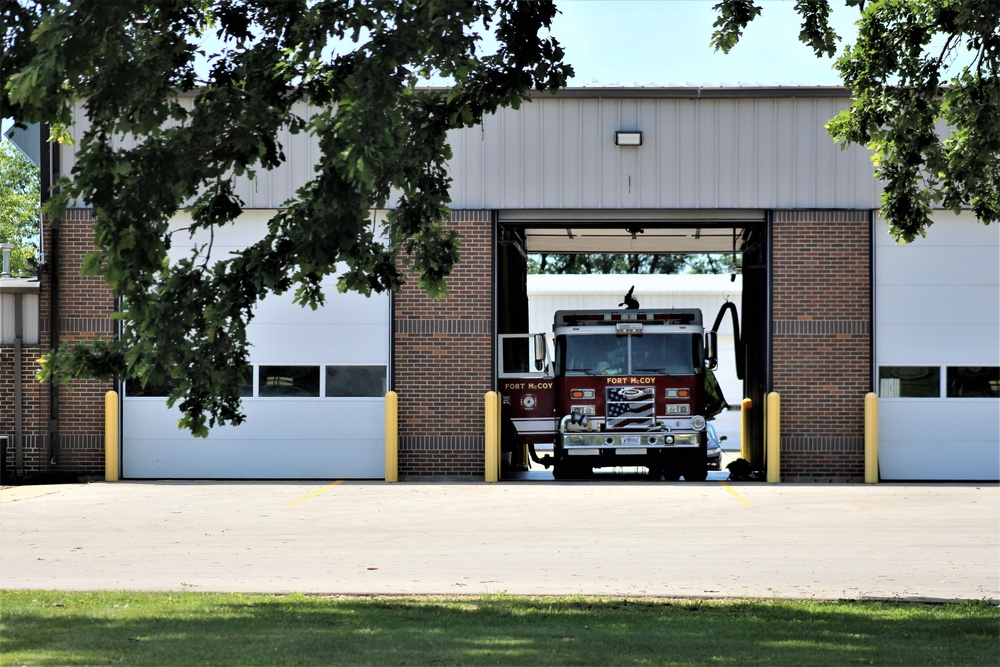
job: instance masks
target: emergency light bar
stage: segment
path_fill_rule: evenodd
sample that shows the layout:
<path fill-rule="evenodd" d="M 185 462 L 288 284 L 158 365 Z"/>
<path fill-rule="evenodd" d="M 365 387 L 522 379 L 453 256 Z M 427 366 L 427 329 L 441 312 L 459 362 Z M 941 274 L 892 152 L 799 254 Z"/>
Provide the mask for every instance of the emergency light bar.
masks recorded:
<path fill-rule="evenodd" d="M 689 310 L 665 309 L 663 310 L 639 311 L 558 311 L 556 315 L 556 326 L 579 326 L 608 325 L 612 323 L 644 323 L 648 325 L 702 325 L 700 312 Z"/>
<path fill-rule="evenodd" d="M 639 323 L 625 322 L 620 322 L 616 324 L 616 332 L 619 334 L 624 334 L 641 333 L 643 330 L 643 325 Z"/>

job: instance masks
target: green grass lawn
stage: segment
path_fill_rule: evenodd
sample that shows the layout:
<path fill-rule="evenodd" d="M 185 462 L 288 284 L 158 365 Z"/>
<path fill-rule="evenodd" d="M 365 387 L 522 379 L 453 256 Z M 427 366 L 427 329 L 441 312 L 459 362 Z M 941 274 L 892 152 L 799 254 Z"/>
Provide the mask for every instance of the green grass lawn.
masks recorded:
<path fill-rule="evenodd" d="M 761 600 L 644 600 L 601 598 L 525 598 L 503 595 L 471 597 L 339 597 L 190 593 L 4 591 L 0 593 L 0 666 L 147 665 L 161 666 L 230 665 L 654 665 L 974 665 L 978 667 L 1000 664 L 1000 610 L 986 601 L 936 605 L 901 602 L 824 602 Z"/>

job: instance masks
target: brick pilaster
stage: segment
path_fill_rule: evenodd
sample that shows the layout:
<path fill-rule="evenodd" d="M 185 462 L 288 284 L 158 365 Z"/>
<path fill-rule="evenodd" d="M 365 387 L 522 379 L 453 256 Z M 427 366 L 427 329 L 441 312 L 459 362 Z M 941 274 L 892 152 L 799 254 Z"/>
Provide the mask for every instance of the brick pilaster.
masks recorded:
<path fill-rule="evenodd" d="M 774 213 L 772 247 L 772 388 L 781 395 L 781 474 L 784 479 L 808 478 L 861 479 L 864 473 L 864 397 L 871 387 L 872 302 L 871 227 L 869 211 L 781 211 Z"/>
<path fill-rule="evenodd" d="M 53 252 L 51 230 L 47 221 L 42 237 L 48 268 L 40 277 L 39 305 L 40 309 L 39 345 L 23 346 L 22 379 L 24 396 L 23 461 L 25 476 L 53 474 L 70 475 L 104 475 L 104 394 L 113 387 L 111 383 L 88 381 L 74 381 L 59 387 L 59 440 L 54 450 L 50 431 L 50 386 L 34 380 L 38 358 L 52 347 L 51 309 Z M 60 222 L 59 275 L 59 308 L 60 342 L 72 344 L 114 334 L 110 316 L 114 303 L 109 289 L 100 278 L 80 276 L 84 256 L 93 250 L 93 218 L 91 209 L 68 209 Z M 12 371 L 14 367 L 13 348 L 0 345 L 0 384 L 0 434 L 14 436 L 14 423 Z M 15 447 L 12 441 L 6 453 L 5 471 L 15 472 Z M 54 452 L 58 453 L 56 466 L 49 463 Z"/>
<path fill-rule="evenodd" d="M 483 410 L 484 396 L 492 387 L 493 308 L 492 215 L 490 211 L 453 211 L 448 225 L 461 234 L 461 259 L 448 279 L 449 298 L 439 301 L 431 300 L 411 276 L 394 301 L 394 389 L 399 393 L 399 469 L 401 478 L 482 478 L 484 461 Z"/>

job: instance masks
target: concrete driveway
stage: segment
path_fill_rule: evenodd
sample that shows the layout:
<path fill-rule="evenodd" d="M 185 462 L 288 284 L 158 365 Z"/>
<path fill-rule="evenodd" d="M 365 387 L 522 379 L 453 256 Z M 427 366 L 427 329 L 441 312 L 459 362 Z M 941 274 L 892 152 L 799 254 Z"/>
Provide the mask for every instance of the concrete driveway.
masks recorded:
<path fill-rule="evenodd" d="M 0 588 L 181 590 L 374 594 L 593 594 L 617 596 L 672 596 L 817 598 L 1000 599 L 1000 486 L 983 484 L 844 484 L 686 483 L 603 481 L 514 483 L 246 482 L 160 481 L 13 488 L 0 491 Z"/>

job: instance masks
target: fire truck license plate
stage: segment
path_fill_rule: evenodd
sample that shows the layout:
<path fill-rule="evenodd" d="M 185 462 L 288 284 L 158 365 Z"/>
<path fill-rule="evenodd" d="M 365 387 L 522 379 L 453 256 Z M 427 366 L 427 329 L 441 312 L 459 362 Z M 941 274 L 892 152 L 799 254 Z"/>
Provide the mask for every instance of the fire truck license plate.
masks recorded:
<path fill-rule="evenodd" d="M 622 435 L 622 446 L 635 446 L 641 444 L 641 436 L 637 435 Z"/>

